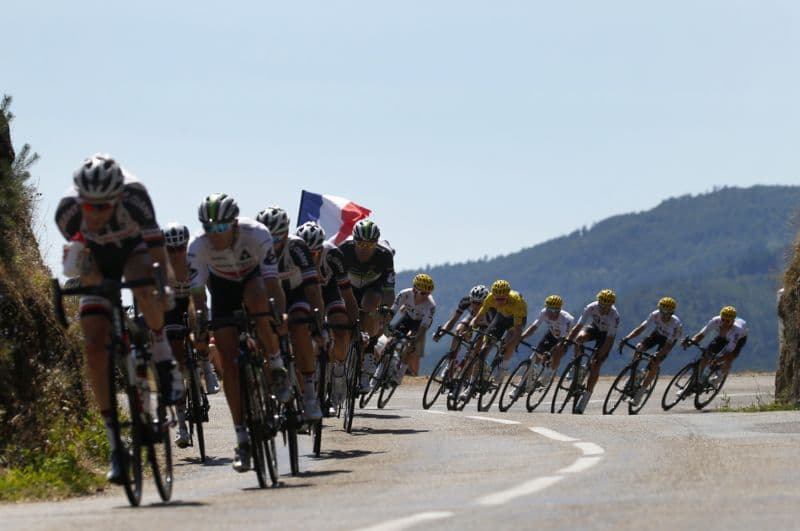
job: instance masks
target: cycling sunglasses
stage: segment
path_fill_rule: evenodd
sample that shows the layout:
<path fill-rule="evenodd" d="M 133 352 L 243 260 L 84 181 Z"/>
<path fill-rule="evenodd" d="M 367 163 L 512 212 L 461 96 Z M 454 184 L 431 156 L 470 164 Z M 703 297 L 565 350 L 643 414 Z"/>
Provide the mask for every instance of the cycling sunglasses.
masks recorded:
<path fill-rule="evenodd" d="M 377 241 L 360 240 L 356 240 L 355 243 L 356 247 L 361 248 L 369 248 L 373 247 L 377 245 Z"/>
<path fill-rule="evenodd" d="M 231 223 L 209 223 L 203 225 L 204 231 L 207 233 L 223 233 L 228 231 L 231 227 Z"/>
<path fill-rule="evenodd" d="M 89 213 L 95 212 L 99 213 L 106 212 L 113 209 L 116 204 L 116 201 L 107 201 L 105 202 L 81 202 L 81 207 L 84 212 Z"/>

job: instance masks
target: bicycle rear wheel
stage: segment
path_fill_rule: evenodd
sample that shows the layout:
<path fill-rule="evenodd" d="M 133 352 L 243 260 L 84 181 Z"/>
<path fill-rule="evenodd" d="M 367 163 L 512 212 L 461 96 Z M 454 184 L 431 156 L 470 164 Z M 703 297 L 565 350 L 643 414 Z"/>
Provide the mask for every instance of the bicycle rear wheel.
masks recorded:
<path fill-rule="evenodd" d="M 694 399 L 694 404 L 696 409 L 700 410 L 707 406 L 717 395 L 719 393 L 727 378 L 727 372 L 723 373 L 721 366 L 715 370 L 722 375 L 712 382 L 711 383 L 707 377 L 702 388 L 699 387 Z M 709 372 L 712 376 L 714 372 Z"/>
<path fill-rule="evenodd" d="M 692 385 L 694 381 L 693 373 L 696 362 L 691 362 L 685 366 L 675 375 L 666 388 L 662 397 L 662 407 L 664 411 L 668 411 L 679 402 L 689 396 L 692 392 Z"/>
<path fill-rule="evenodd" d="M 480 380 L 481 384 L 478 401 L 478 411 L 484 412 L 489 411 L 503 384 L 502 379 L 498 375 L 500 371 L 500 366 L 503 360 L 500 352 L 496 353 L 487 371 L 485 364 L 482 364 L 482 368 L 483 374 Z"/>
<path fill-rule="evenodd" d="M 149 372 L 148 379 L 151 385 L 149 396 L 151 401 L 150 405 L 145 404 L 145 411 L 151 420 L 149 426 L 144 426 L 147 439 L 148 455 L 154 480 L 160 497 L 164 501 L 169 501 L 172 493 L 173 481 L 172 446 L 170 432 L 171 421 L 164 397 L 160 388 L 158 376 L 153 363 L 148 363 Z"/>
<path fill-rule="evenodd" d="M 381 388 L 378 398 L 378 402 L 377 404 L 379 409 L 383 409 L 388 403 L 395 391 L 399 385 L 396 384 L 392 381 L 387 381 Z"/>
<path fill-rule="evenodd" d="M 628 388 L 632 375 L 633 364 L 629 364 L 623 368 L 613 382 L 606 396 L 603 406 L 603 414 L 606 415 L 612 414 L 627 395 Z"/>
<path fill-rule="evenodd" d="M 299 387 L 295 381 L 292 387 L 292 397 L 284 406 L 284 443 L 288 446 L 291 474 L 295 476 L 299 475 L 299 458 L 298 431 L 302 428 L 303 420 L 302 422 L 303 409 Z"/>
<path fill-rule="evenodd" d="M 538 364 L 534 364 L 532 370 L 535 371 L 532 376 L 537 382 L 532 390 L 527 393 L 526 404 L 526 408 L 528 412 L 533 412 L 544 399 L 552 385 L 555 378 L 555 374 L 552 374 L 548 379 L 547 385 L 541 385 L 541 380 L 545 367 L 544 365 Z"/>
<path fill-rule="evenodd" d="M 313 438 L 313 453 L 315 457 L 319 457 L 321 453 L 321 448 L 323 425 L 323 418 L 329 415 L 329 406 L 327 398 L 327 376 L 328 372 L 327 359 L 327 355 L 324 353 L 318 356 L 317 369 L 317 396 L 323 413 L 323 417 L 317 421 L 313 422 L 311 427 Z"/>
<path fill-rule="evenodd" d="M 384 351 L 379 360 L 376 372 L 371 379 L 371 389 L 366 395 L 362 395 L 360 402 L 360 408 L 366 407 L 372 397 L 383 385 L 387 377 L 391 361 L 391 352 Z"/>
<path fill-rule="evenodd" d="M 655 374 L 651 382 L 647 387 L 644 394 L 640 400 L 638 405 L 634 406 L 632 401 L 628 406 L 629 414 L 632 415 L 638 414 L 644 406 L 650 397 L 653 392 L 657 382 L 660 370 L 661 369 L 657 369 Z"/>
<path fill-rule="evenodd" d="M 530 359 L 521 362 L 510 375 L 502 389 L 498 405 L 500 411 L 505 412 L 525 393 L 530 371 L 531 363 Z"/>
<path fill-rule="evenodd" d="M 579 358 L 576 358 L 568 363 L 559 379 L 554 392 L 551 407 L 551 413 L 562 413 L 570 399 L 573 399 L 573 386 L 574 388 L 573 376 L 579 365 Z"/>
<path fill-rule="evenodd" d="M 462 371 L 456 391 L 454 402 L 454 409 L 460 411 L 464 409 L 471 399 L 476 391 L 481 373 L 480 367 L 475 364 L 483 365 L 483 361 L 481 360 L 480 356 L 476 355 L 469 361 Z"/>
<path fill-rule="evenodd" d="M 268 467 L 269 459 L 266 426 L 266 398 L 263 377 L 259 378 L 259 373 L 262 369 L 251 359 L 244 359 L 240 356 L 240 386 L 242 398 L 243 410 L 248 431 L 254 467 L 259 487 L 264 489 L 267 485 Z"/>
<path fill-rule="evenodd" d="M 141 402 L 138 397 L 138 390 L 131 382 L 125 364 L 118 358 L 120 368 L 123 378 L 127 410 L 124 415 L 119 406 L 115 390 L 116 372 L 114 363 L 109 363 L 111 398 L 111 409 L 113 413 L 117 443 L 123 471 L 123 486 L 130 505 L 135 506 L 140 505 L 142 494 L 142 437 L 143 429 L 140 414 Z"/>
<path fill-rule="evenodd" d="M 450 381 L 448 377 L 451 364 L 453 359 L 451 353 L 446 353 L 438 362 L 430 375 L 423 394 L 422 404 L 424 409 L 429 409 L 436 401 L 445 388 L 446 384 Z"/>
<path fill-rule="evenodd" d="M 189 374 L 186 414 L 189 427 L 190 440 L 197 439 L 201 462 L 205 462 L 206 458 L 204 434 L 203 424 L 205 415 L 205 408 L 207 405 L 207 399 L 204 394 L 200 385 L 195 368 L 190 365 L 188 370 Z"/>
<path fill-rule="evenodd" d="M 356 346 L 357 339 L 353 339 L 347 356 L 346 367 L 346 375 L 347 389 L 344 410 L 343 427 L 346 433 L 351 433 L 356 400 L 359 395 L 359 380 L 361 372 L 361 354 L 360 349 Z"/>

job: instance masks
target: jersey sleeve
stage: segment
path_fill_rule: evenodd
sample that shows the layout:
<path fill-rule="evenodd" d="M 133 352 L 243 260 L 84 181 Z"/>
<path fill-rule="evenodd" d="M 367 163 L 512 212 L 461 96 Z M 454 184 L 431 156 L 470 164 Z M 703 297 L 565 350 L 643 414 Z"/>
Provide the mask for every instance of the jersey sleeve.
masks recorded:
<path fill-rule="evenodd" d="M 514 326 L 521 326 L 524 322 L 527 317 L 527 304 L 524 299 L 520 298 L 517 306 L 517 310 L 514 315 Z"/>
<path fill-rule="evenodd" d="M 538 329 L 538 328 L 545 318 L 546 314 L 546 310 L 542 309 L 535 320 L 534 321 L 531 326 Z"/>
<path fill-rule="evenodd" d="M 462 314 L 471 306 L 471 301 L 468 296 L 460 299 L 457 306 L 456 310 L 457 316 Z"/>
<path fill-rule="evenodd" d="M 388 248 L 384 254 L 385 256 L 384 271 L 382 275 L 382 283 L 384 290 L 389 290 L 393 291 L 395 288 L 395 273 L 393 261 L 393 254 Z"/>
<path fill-rule="evenodd" d="M 715 327 L 714 319 L 712 318 L 713 319 L 709 320 L 699 333 L 700 334 L 704 336 L 708 333 L 707 332 Z"/>
<path fill-rule="evenodd" d="M 327 253 L 327 263 L 332 273 L 332 275 L 337 285 L 341 288 L 347 287 L 351 284 L 344 263 L 344 256 L 340 249 L 334 248 Z"/>
<path fill-rule="evenodd" d="M 163 234 L 157 222 L 154 208 L 150 197 L 145 187 L 140 182 L 130 182 L 125 184 L 125 189 L 122 200 L 124 208 L 128 211 L 134 221 L 138 224 L 141 229 L 142 237 L 148 248 L 158 247 L 163 245 L 164 239 Z"/>
<path fill-rule="evenodd" d="M 613 314 L 610 317 L 609 324 L 607 332 L 608 336 L 616 336 L 617 331 L 620 323 L 620 317 L 619 313 L 615 310 L 613 310 Z"/>
<path fill-rule="evenodd" d="M 259 265 L 261 277 L 265 280 L 275 279 L 279 278 L 278 267 L 278 260 L 274 250 L 272 237 L 268 229 L 259 225 L 254 230 L 255 237 L 258 241 L 259 261 Z"/>
<path fill-rule="evenodd" d="M 679 339 L 683 334 L 683 324 L 681 320 L 675 316 L 676 322 L 671 339 L 669 340 L 675 341 Z"/>
<path fill-rule="evenodd" d="M 306 244 L 302 241 L 296 240 L 290 240 L 291 245 L 288 250 L 290 254 L 290 258 L 294 264 L 296 264 L 300 270 L 302 277 L 304 286 L 310 284 L 319 282 L 319 275 L 310 250 Z"/>
<path fill-rule="evenodd" d="M 430 303 L 421 321 L 420 326 L 430 328 L 433 322 L 434 314 L 435 314 L 436 304 L 431 297 Z"/>
<path fill-rule="evenodd" d="M 476 320 L 479 319 L 485 315 L 489 309 L 493 307 L 494 301 L 493 293 L 489 293 L 483 302 L 478 312 L 475 317 Z"/>
<path fill-rule="evenodd" d="M 591 317 L 590 313 L 592 308 L 591 304 L 585 307 L 578 320 L 576 324 L 577 325 L 583 325 L 589 321 Z"/>
<path fill-rule="evenodd" d="M 60 201 L 55 214 L 55 220 L 62 235 L 66 240 L 70 240 L 76 233 L 80 232 L 82 217 L 81 209 L 76 196 L 67 196 Z"/>
<path fill-rule="evenodd" d="M 209 271 L 207 254 L 206 249 L 206 243 L 203 236 L 192 238 L 188 248 L 187 258 L 189 270 L 189 282 L 191 291 L 197 291 L 204 290 L 209 276 Z"/>

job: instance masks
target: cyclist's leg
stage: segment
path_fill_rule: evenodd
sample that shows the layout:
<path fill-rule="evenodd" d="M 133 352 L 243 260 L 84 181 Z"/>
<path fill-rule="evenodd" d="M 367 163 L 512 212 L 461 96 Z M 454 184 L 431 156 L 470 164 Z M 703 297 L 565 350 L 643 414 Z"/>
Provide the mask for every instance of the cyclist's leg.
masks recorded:
<path fill-rule="evenodd" d="M 605 333 L 601 332 L 596 343 L 598 349 L 592 358 L 589 378 L 587 384 L 587 389 L 590 394 L 592 393 L 599 378 L 601 368 L 608 356 L 610 350 L 613 345 L 616 336 L 609 336 Z"/>
<path fill-rule="evenodd" d="M 308 420 L 316 420 L 322 416 L 316 390 L 316 354 L 313 344 L 308 320 L 310 316 L 310 306 L 302 293 L 302 286 L 287 293 L 287 303 L 289 318 L 289 332 L 298 371 L 302 375 L 301 382 L 304 405 L 304 417 Z"/>
<path fill-rule="evenodd" d="M 746 336 L 739 339 L 736 345 L 732 351 L 726 353 L 723 357 L 723 368 L 724 374 L 728 374 L 732 365 L 733 361 L 737 358 L 747 341 L 747 336 Z"/>

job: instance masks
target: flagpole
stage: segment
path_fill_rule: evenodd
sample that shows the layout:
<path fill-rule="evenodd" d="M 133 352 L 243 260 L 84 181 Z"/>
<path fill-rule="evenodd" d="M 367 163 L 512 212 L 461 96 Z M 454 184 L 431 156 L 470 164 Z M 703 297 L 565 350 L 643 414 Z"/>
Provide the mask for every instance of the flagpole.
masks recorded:
<path fill-rule="evenodd" d="M 298 214 L 296 220 L 296 229 L 299 228 L 300 222 L 300 216 L 302 212 L 303 201 L 304 197 L 307 192 L 305 190 L 301 190 L 301 199 L 300 204 L 298 210 Z"/>

